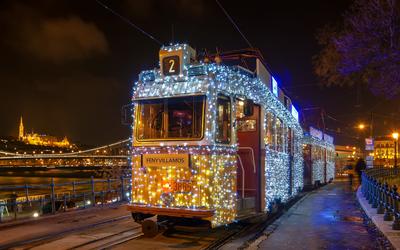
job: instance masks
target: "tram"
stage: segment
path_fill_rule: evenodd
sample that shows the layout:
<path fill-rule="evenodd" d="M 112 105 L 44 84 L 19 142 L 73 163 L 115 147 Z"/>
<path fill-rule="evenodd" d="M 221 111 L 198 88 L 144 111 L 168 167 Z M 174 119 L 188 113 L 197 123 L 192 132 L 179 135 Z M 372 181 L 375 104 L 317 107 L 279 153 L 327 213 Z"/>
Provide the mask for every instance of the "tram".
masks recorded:
<path fill-rule="evenodd" d="M 258 58 L 255 73 L 239 66 L 225 65 L 220 62 L 197 61 L 196 51 L 185 43 L 161 47 L 159 54 L 159 68 L 143 71 L 139 74 L 139 80 L 134 85 L 132 101 L 133 106 L 132 141 L 132 197 L 128 209 L 136 221 L 151 228 L 154 223 L 148 218 L 156 216 L 158 221 L 177 221 L 181 220 L 204 221 L 213 227 L 227 224 L 239 219 L 269 212 L 275 204 L 286 202 L 298 194 L 303 187 L 303 160 L 302 145 L 303 131 L 298 120 L 298 113 L 290 99 L 279 87 L 277 81 Z"/>
<path fill-rule="evenodd" d="M 310 127 L 309 132 L 305 134 L 303 139 L 304 145 L 303 144 L 304 166 L 304 186 L 306 189 L 310 189 L 332 181 L 335 175 L 335 147 L 333 143 L 333 137 L 313 127 Z"/>

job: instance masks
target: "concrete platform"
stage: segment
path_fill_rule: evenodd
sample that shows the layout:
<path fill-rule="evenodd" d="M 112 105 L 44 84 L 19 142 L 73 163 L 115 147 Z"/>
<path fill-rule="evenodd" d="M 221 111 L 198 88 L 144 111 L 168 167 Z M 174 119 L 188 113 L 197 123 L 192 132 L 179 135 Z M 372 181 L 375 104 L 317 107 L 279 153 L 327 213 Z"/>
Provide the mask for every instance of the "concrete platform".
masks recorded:
<path fill-rule="evenodd" d="M 384 221 L 383 218 L 383 214 L 377 214 L 377 209 L 372 207 L 364 197 L 361 191 L 361 186 L 360 186 L 357 191 L 357 198 L 361 206 L 367 215 L 381 232 L 390 242 L 395 249 L 400 249 L 400 230 L 392 230 L 392 227 L 393 221 Z"/>
<path fill-rule="evenodd" d="M 340 181 L 330 184 L 312 192 L 289 209 L 282 217 L 266 228 L 262 235 L 249 246 L 248 249 L 300 250 L 325 249 L 391 249 L 382 247 L 384 243 L 379 235 L 375 233 L 365 221 L 365 216 L 358 204 L 355 192 L 355 186 L 349 185 L 349 181 L 341 180 Z"/>

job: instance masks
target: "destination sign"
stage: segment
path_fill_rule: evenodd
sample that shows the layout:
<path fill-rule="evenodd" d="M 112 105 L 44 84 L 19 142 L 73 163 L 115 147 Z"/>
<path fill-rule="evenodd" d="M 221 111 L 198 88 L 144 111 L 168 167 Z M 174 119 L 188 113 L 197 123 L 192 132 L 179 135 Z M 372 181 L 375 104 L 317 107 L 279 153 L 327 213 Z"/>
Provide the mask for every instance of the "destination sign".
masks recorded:
<path fill-rule="evenodd" d="M 143 157 L 143 166 L 148 167 L 165 167 L 169 166 L 182 167 L 189 167 L 189 154 L 144 154 Z"/>

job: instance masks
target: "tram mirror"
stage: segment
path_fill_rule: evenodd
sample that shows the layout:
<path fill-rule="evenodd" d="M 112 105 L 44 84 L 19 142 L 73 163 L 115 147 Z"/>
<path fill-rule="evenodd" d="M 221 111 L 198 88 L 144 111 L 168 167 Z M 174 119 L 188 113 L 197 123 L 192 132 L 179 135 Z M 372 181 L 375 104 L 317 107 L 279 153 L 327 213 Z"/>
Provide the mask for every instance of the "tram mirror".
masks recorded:
<path fill-rule="evenodd" d="M 244 102 L 244 115 L 247 116 L 252 116 L 253 114 L 254 102 L 252 100 L 248 99 L 247 98 Z"/>
<path fill-rule="evenodd" d="M 132 104 L 128 104 L 121 107 L 121 124 L 124 125 L 132 125 L 133 121 L 132 112 L 133 114 L 133 106 Z"/>

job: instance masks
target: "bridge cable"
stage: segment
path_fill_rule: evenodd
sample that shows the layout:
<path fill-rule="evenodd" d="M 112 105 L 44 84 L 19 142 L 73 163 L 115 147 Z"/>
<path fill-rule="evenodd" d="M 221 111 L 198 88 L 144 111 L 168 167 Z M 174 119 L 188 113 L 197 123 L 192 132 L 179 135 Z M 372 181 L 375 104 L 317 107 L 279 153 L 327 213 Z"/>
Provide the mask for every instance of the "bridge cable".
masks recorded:
<path fill-rule="evenodd" d="M 96 0 L 96 2 L 107 10 L 111 12 L 113 14 L 121 19 L 125 22 L 132 26 L 133 27 L 140 32 L 148 37 L 161 46 L 164 44 L 160 42 L 160 41 L 153 36 L 147 32 L 145 31 L 141 28 L 130 21 L 130 20 L 123 16 L 118 13 L 100 1 L 98 0 Z"/>

